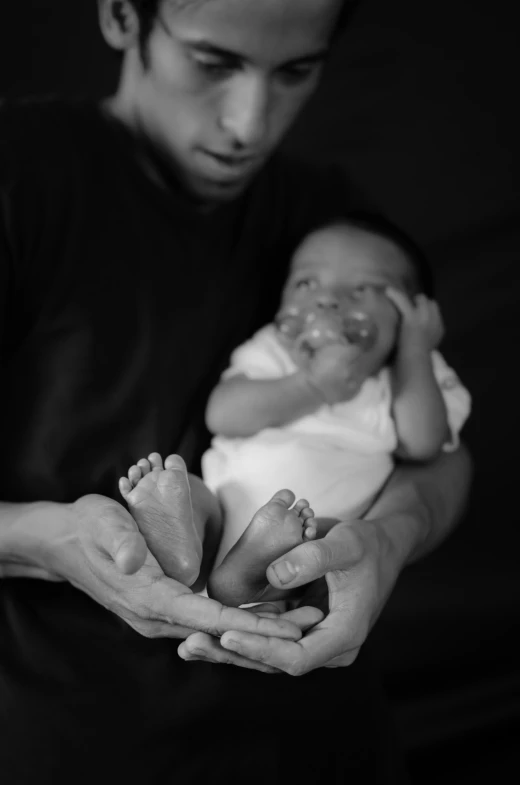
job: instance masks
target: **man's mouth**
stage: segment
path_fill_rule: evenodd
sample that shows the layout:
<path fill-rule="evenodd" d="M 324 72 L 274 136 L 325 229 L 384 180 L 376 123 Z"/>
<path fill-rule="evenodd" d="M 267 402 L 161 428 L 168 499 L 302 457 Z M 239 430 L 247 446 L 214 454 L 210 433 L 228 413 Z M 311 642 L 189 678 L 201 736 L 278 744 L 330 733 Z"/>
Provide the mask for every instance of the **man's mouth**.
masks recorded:
<path fill-rule="evenodd" d="M 205 168 L 209 169 L 211 173 L 231 180 L 240 179 L 251 171 L 259 158 L 256 156 L 233 155 L 209 150 L 201 148 L 200 150 L 205 162 Z"/>

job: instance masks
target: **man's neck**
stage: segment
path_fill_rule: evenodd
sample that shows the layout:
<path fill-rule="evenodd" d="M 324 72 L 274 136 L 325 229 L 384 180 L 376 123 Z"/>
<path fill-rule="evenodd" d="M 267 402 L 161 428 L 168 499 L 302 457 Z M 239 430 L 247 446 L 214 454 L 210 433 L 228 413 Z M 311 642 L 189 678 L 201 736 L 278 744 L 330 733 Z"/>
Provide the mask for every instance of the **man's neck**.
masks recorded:
<path fill-rule="evenodd" d="M 146 132 L 137 112 L 131 110 L 128 104 L 123 100 L 122 95 L 118 94 L 101 101 L 101 110 L 110 120 L 115 121 L 122 125 L 134 140 L 134 146 L 137 162 L 147 177 L 157 186 L 165 192 L 176 192 L 193 205 L 198 212 L 207 213 L 214 211 L 220 203 L 216 201 L 206 201 L 191 193 L 188 189 L 184 187 L 171 160 L 165 155 L 161 151 Z"/>

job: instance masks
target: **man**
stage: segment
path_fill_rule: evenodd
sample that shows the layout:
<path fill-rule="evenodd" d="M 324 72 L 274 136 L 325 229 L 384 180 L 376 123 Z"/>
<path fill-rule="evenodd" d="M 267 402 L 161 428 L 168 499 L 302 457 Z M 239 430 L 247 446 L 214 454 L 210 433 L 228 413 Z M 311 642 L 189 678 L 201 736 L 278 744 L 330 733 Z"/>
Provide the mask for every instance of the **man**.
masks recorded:
<path fill-rule="evenodd" d="M 404 565 L 434 547 L 457 521 L 468 483 L 468 459 L 463 449 L 425 469 L 398 470 L 365 521 L 339 523 L 325 539 L 296 548 L 285 560 L 300 568 L 291 589 L 326 576 L 330 612 L 324 617 L 303 598 L 300 609 L 277 618 L 223 608 L 172 579 L 168 552 L 151 553 L 131 516 L 116 501 L 117 479 L 139 455 L 180 451 L 193 469 L 205 445 L 200 429 L 205 401 L 232 349 L 272 316 L 291 250 L 312 225 L 348 206 L 350 197 L 334 180 L 286 166 L 271 155 L 317 83 L 343 7 L 339 0 L 99 0 L 101 26 L 108 43 L 123 54 L 119 92 L 101 107 L 59 103 L 6 107 L 0 120 L 0 299 L 2 462 L 0 469 L 0 660 L 1 770 L 8 783 L 115 782 L 280 782 L 292 777 L 303 782 L 388 782 L 401 777 L 379 692 L 360 648 Z M 297 680 L 275 674 L 307 675 Z"/>

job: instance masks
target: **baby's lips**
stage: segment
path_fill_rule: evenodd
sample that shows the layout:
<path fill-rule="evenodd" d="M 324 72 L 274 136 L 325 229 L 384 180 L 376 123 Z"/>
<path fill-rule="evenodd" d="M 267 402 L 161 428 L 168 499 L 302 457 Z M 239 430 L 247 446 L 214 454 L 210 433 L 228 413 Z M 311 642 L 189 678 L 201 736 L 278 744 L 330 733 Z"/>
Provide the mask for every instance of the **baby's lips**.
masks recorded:
<path fill-rule="evenodd" d="M 278 313 L 275 318 L 275 323 L 278 330 L 281 334 L 290 339 L 294 339 L 301 333 L 303 326 L 303 319 L 297 308 L 292 308 L 292 307 Z"/>
<path fill-rule="evenodd" d="M 365 314 L 360 312 L 349 315 L 344 322 L 344 333 L 349 343 L 358 345 L 365 351 L 371 348 L 375 343 L 377 339 L 378 330 L 372 319 Z"/>

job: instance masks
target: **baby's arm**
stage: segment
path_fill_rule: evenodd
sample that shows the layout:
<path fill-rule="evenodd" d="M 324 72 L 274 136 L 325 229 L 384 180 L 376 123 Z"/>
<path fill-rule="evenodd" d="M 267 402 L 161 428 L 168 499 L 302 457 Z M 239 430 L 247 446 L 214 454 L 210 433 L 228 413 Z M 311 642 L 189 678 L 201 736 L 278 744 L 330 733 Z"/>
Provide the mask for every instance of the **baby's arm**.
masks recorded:
<path fill-rule="evenodd" d="M 427 461 L 437 456 L 449 437 L 449 429 L 447 411 L 443 396 L 435 376 L 432 360 L 432 351 L 441 339 L 443 331 L 442 321 L 437 304 L 422 295 L 417 296 L 415 306 L 400 292 L 389 290 L 388 295 L 399 309 L 402 318 L 395 362 L 391 369 L 393 406 L 392 411 L 398 438 L 397 456 L 408 460 Z"/>
<path fill-rule="evenodd" d="M 265 428 L 280 426 L 313 412 L 324 402 L 303 372 L 298 371 L 285 377 L 269 379 L 252 379 L 240 373 L 220 382 L 211 394 L 206 411 L 206 425 L 212 433 L 232 438 L 252 436 Z"/>

